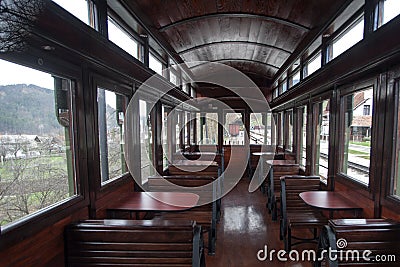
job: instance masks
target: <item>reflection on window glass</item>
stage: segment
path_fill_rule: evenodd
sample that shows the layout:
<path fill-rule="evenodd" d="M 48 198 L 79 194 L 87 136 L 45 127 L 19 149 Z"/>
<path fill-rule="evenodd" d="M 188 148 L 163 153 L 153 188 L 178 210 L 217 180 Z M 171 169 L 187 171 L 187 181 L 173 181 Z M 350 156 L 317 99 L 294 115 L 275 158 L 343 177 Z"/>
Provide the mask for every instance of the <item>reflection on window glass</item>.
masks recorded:
<path fill-rule="evenodd" d="M 282 112 L 278 114 L 278 128 L 279 126 L 278 133 L 278 146 L 283 147 L 284 143 L 284 113 Z"/>
<path fill-rule="evenodd" d="M 318 53 L 317 55 L 310 60 L 306 66 L 306 73 L 305 77 L 309 76 L 310 75 L 316 71 L 321 68 L 321 53 Z"/>
<path fill-rule="evenodd" d="M 111 41 L 128 53 L 134 57 L 138 59 L 139 57 L 139 45 L 137 41 L 125 30 L 120 26 L 110 17 L 108 17 L 108 37 L 110 41 Z"/>
<path fill-rule="evenodd" d="M 291 110 L 287 112 L 287 122 L 288 126 L 287 131 L 288 131 L 287 135 L 288 141 L 287 139 L 287 144 L 286 149 L 289 149 L 287 150 L 292 151 L 293 147 L 293 110 Z"/>
<path fill-rule="evenodd" d="M 198 144 L 207 145 L 214 145 L 218 144 L 218 114 L 216 113 L 198 113 L 197 116 L 196 120 L 197 124 L 197 132 Z"/>
<path fill-rule="evenodd" d="M 94 5 L 92 1 L 84 0 L 51 0 L 56 3 L 62 7 L 70 13 L 88 25 L 93 27 L 94 29 L 95 27 L 94 19 L 95 11 Z M 88 15 L 92 13 L 94 15 Z"/>
<path fill-rule="evenodd" d="M 243 122 L 242 114 L 238 112 L 226 113 L 225 116 L 224 135 L 223 133 L 224 139 L 224 145 L 244 145 L 244 134 L 245 128 Z"/>
<path fill-rule="evenodd" d="M 380 26 L 385 24 L 400 14 L 400 1 L 398 0 L 384 0 L 383 3 L 383 8 L 380 19 Z"/>
<path fill-rule="evenodd" d="M 124 120 L 124 114 L 126 102 L 125 97 L 105 89 L 99 87 L 97 91 L 98 117 L 99 139 L 100 165 L 102 183 L 117 178 L 126 172 L 123 148 Z"/>
<path fill-rule="evenodd" d="M 363 17 L 359 20 L 346 31 L 337 38 L 334 41 L 332 47 L 332 57 L 329 59 L 333 59 L 335 58 L 350 48 L 363 39 L 364 29 L 364 19 Z"/>
<path fill-rule="evenodd" d="M 264 120 L 266 119 L 266 114 L 260 113 L 251 113 L 250 116 L 250 144 L 263 144 L 265 143 L 267 134 L 267 130 L 264 124 Z"/>
<path fill-rule="evenodd" d="M 343 134 L 343 139 L 341 143 L 343 152 L 343 161 L 341 171 L 348 176 L 364 184 L 369 185 L 369 175 L 371 144 L 372 114 L 365 115 L 365 106 L 369 108 L 373 107 L 373 88 L 368 88 L 368 89 L 360 91 L 344 96 L 342 100 L 342 104 L 344 109 Z"/>
<path fill-rule="evenodd" d="M 70 80 L 52 76 L 46 73 L 5 61 L 0 60 L 0 71 L 2 75 L 0 82 L 0 226 L 7 226 L 19 220 L 61 202 L 77 194 L 77 187 L 75 178 L 73 154 L 74 143 L 73 136 L 73 100 L 74 83 Z"/>
<path fill-rule="evenodd" d="M 300 138 L 300 162 L 300 166 L 305 167 L 306 167 L 306 155 L 307 127 L 307 106 L 305 106 L 299 109 L 299 114 L 302 114 L 302 122 L 300 126 L 301 127 L 299 133 L 301 133 Z"/>
<path fill-rule="evenodd" d="M 157 73 L 162 76 L 163 72 L 163 64 L 151 53 L 149 53 L 149 67 Z"/>
<path fill-rule="evenodd" d="M 153 168 L 151 168 L 152 164 L 151 165 L 152 157 L 152 130 L 150 116 L 150 110 L 151 106 L 147 102 L 143 100 L 139 100 L 140 124 L 140 135 L 141 157 L 141 174 L 142 184 L 147 182 L 149 176 L 153 175 Z"/>
<path fill-rule="evenodd" d="M 322 179 L 326 181 L 328 173 L 329 139 L 329 121 L 330 117 L 329 104 L 329 100 L 325 100 L 324 102 L 318 103 L 314 105 L 316 118 L 315 139 L 316 150 L 315 159 L 315 174 L 319 174 Z"/>

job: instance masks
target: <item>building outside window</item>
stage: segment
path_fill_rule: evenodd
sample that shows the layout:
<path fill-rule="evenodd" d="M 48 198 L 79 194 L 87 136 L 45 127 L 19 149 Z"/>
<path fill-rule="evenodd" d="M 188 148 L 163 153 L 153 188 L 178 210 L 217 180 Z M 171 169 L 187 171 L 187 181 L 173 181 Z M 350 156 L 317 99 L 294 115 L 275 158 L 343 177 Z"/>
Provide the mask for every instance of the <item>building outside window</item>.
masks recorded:
<path fill-rule="evenodd" d="M 74 144 L 74 97 L 75 83 L 71 80 L 59 77 L 6 61 L 0 59 L 0 71 L 2 75 L 0 82 L 0 197 L 0 225 L 5 228 L 21 220 L 62 203 L 78 194 L 78 190 L 75 173 Z"/>
<path fill-rule="evenodd" d="M 96 7 L 93 1 L 87 0 L 51 0 L 61 6 L 63 8 L 70 13 L 83 22 L 88 25 L 95 29 L 97 29 L 97 12 Z"/>

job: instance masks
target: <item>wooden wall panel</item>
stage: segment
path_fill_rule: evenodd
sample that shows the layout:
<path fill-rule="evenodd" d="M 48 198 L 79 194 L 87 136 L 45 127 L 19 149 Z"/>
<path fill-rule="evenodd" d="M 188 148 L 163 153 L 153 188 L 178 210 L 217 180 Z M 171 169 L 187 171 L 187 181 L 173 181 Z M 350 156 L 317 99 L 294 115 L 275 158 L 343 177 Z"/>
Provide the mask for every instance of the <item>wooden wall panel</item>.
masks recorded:
<path fill-rule="evenodd" d="M 19 267 L 36 266 L 34 267 L 44 266 L 55 267 L 64 266 L 64 230 L 65 226 L 72 222 L 88 218 L 88 209 L 84 208 L 59 221 L 50 227 L 47 228 L 34 235 L 28 237 L 23 241 L 11 246 L 7 249 L 0 251 L 1 266 Z"/>

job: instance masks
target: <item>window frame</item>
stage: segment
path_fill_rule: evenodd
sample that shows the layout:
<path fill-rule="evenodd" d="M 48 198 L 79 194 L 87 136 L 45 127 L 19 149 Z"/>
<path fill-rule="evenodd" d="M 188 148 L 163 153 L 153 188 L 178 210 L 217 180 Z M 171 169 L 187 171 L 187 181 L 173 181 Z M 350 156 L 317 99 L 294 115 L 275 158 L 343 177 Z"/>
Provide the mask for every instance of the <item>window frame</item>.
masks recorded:
<path fill-rule="evenodd" d="M 40 52 L 38 55 L 25 55 L 21 54 L 12 56 L 4 55 L 0 55 L 0 58 L 7 61 L 50 74 L 58 77 L 71 80 L 74 84 L 71 97 L 72 117 L 73 122 L 71 131 L 73 140 L 72 145 L 73 161 L 77 191 L 75 196 L 70 197 L 29 215 L 6 226 L 0 226 L 0 235 L 4 244 L 13 244 L 24 238 L 40 231 L 65 218 L 65 214 L 74 212 L 85 207 L 89 204 L 89 191 L 86 185 L 86 180 L 82 177 L 87 177 L 89 171 L 87 165 L 81 162 L 87 162 L 85 155 L 87 148 L 86 143 L 84 118 L 79 118 L 78 114 L 84 113 L 84 107 L 82 101 L 80 101 L 82 88 L 82 74 L 79 67 L 66 62 L 63 64 L 48 64 L 38 65 L 30 62 L 36 62 L 37 58 L 43 56 Z"/>
<path fill-rule="evenodd" d="M 378 137 L 379 133 L 378 132 L 379 125 L 377 124 L 378 120 L 377 115 L 375 115 L 379 112 L 378 93 L 379 84 L 377 78 L 371 78 L 351 84 L 348 84 L 338 88 L 338 102 L 340 105 L 337 111 L 337 115 L 339 119 L 339 129 L 341 129 L 343 120 L 341 97 L 349 94 L 356 91 L 362 90 L 362 88 L 367 88 L 372 86 L 374 88 L 373 97 L 374 105 L 373 109 L 375 114 L 372 115 L 372 124 L 376 126 L 372 128 L 371 136 L 371 144 L 370 165 L 369 184 L 367 187 L 365 184 L 361 183 L 354 179 L 349 177 L 341 172 L 342 160 L 342 149 L 340 145 L 339 148 L 336 159 L 337 163 L 335 169 L 335 181 L 342 183 L 352 189 L 358 190 L 362 195 L 371 199 L 373 198 L 374 190 L 375 190 L 377 173 L 376 169 L 378 169 L 374 166 L 377 161 L 375 147 L 379 144 Z M 342 131 L 337 137 L 336 141 L 339 145 L 340 140 L 342 140 Z"/>
<path fill-rule="evenodd" d="M 112 92 L 120 94 L 126 97 L 129 103 L 129 96 L 131 95 L 131 87 L 122 81 L 108 77 L 95 73 L 91 73 L 90 76 L 92 94 L 93 108 L 93 120 L 94 134 L 97 138 L 93 141 L 94 143 L 94 159 L 93 174 L 89 179 L 95 192 L 99 192 L 96 195 L 96 199 L 99 199 L 109 192 L 109 191 L 130 179 L 131 175 L 126 165 L 126 172 L 103 183 L 102 183 L 101 179 L 100 162 L 100 149 L 98 137 L 99 135 L 98 114 L 97 99 L 97 90 L 99 87 L 105 89 Z M 126 103 L 125 110 L 126 112 L 127 105 L 128 103 Z"/>

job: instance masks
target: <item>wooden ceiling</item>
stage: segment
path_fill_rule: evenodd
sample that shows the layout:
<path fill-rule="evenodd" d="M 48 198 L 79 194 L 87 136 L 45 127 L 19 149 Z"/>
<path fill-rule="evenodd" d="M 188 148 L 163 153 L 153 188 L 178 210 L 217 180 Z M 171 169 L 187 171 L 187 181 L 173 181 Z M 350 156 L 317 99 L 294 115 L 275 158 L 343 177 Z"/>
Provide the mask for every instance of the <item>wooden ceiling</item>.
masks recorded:
<path fill-rule="evenodd" d="M 125 2 L 133 10 L 139 11 L 152 25 L 147 25 L 162 36 L 182 59 L 187 63 L 195 61 L 207 61 L 224 63 L 245 73 L 259 85 L 264 87 L 272 81 L 274 76 L 299 45 L 305 45 L 301 42 L 308 35 L 316 33 L 348 0 L 232 0 L 135 0 Z M 201 63 L 190 63 L 191 68 Z"/>

